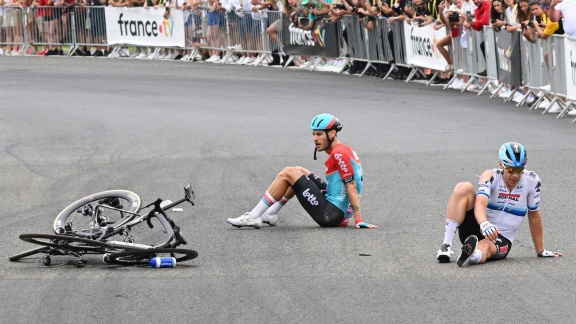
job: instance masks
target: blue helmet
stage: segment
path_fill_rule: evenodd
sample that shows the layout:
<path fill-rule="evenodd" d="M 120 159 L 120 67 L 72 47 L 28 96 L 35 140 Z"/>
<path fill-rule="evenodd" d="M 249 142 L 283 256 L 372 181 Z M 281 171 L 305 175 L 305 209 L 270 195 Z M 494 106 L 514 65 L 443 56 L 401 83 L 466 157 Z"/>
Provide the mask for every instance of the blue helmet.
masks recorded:
<path fill-rule="evenodd" d="M 330 114 L 324 113 L 318 115 L 311 120 L 310 128 L 313 130 L 326 130 L 326 131 L 334 129 L 338 132 L 343 128 L 342 124 L 339 119 Z"/>
<path fill-rule="evenodd" d="M 507 142 L 501 146 L 499 152 L 499 156 L 500 160 L 505 167 L 522 167 L 526 165 L 527 161 L 527 153 L 523 145 L 516 142 Z"/>

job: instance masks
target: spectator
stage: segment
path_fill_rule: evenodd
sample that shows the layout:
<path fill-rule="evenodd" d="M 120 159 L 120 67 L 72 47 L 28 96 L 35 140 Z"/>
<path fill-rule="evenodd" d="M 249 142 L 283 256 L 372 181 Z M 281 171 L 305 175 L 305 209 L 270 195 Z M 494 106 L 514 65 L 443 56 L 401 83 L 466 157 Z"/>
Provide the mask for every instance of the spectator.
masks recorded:
<path fill-rule="evenodd" d="M 88 15 L 86 7 L 90 4 L 90 0 L 78 0 L 74 11 L 75 19 L 75 28 L 78 45 L 81 47 L 76 50 L 72 55 L 79 56 L 90 56 L 91 54 L 87 44 L 91 44 L 91 31 L 87 28 L 89 25 Z"/>
<path fill-rule="evenodd" d="M 576 37 L 576 0 L 552 0 L 551 5 L 549 12 L 550 20 L 553 22 L 558 22 L 562 18 L 563 27 L 566 34 L 571 37 Z"/>
<path fill-rule="evenodd" d="M 525 29 L 524 35 L 528 41 L 534 43 L 536 40 L 536 36 L 543 40 L 556 33 L 560 34 L 564 34 L 564 30 L 560 28 L 560 23 L 551 21 L 547 14 L 549 10 L 550 6 L 550 0 L 542 0 L 542 3 L 534 2 L 530 4 L 530 8 L 531 12 L 535 19 L 529 23 L 528 28 Z M 547 62 L 547 53 L 545 53 L 545 59 Z"/>
<path fill-rule="evenodd" d="M 529 0 L 519 0 L 517 5 L 515 7 L 515 18 L 514 23 L 507 27 L 506 29 L 509 33 L 517 30 L 521 30 L 525 28 L 525 24 L 532 20 L 532 16 L 529 7 Z"/>
<path fill-rule="evenodd" d="M 247 51 L 253 48 L 253 43 L 251 35 L 251 26 L 253 22 L 252 17 L 249 13 L 252 9 L 252 5 L 250 0 L 239 0 L 238 5 L 232 16 L 238 21 L 237 26 L 237 44 L 233 45 L 235 50 L 242 50 L 240 58 L 235 63 L 239 65 L 249 64 L 254 61 L 253 55 Z"/>
<path fill-rule="evenodd" d="M 414 0 L 412 4 L 411 13 L 411 20 L 412 24 L 416 23 L 420 27 L 425 26 L 433 22 L 434 22 L 434 18 L 431 16 L 430 11 L 425 3 L 423 3 L 423 0 Z"/>
<path fill-rule="evenodd" d="M 63 43 L 72 43 L 72 37 L 71 22 L 69 17 L 69 13 L 73 11 L 76 5 L 77 5 L 76 0 L 62 0 L 60 3 L 62 15 L 61 14 L 62 36 L 60 42 Z"/>
<path fill-rule="evenodd" d="M 460 27 L 464 20 L 464 17 L 459 13 L 457 5 L 453 4 L 451 0 L 446 0 L 441 2 L 439 6 L 440 24 L 436 24 L 434 28 L 438 30 L 443 27 L 446 27 L 448 34 L 437 42 L 436 45 L 438 49 L 448 64 L 444 71 L 442 76 L 438 80 L 437 84 L 445 84 L 449 82 L 450 78 L 450 72 L 454 70 L 452 57 L 446 48 L 452 44 L 452 39 L 458 37 L 460 34 Z M 463 0 L 457 0 L 461 6 Z"/>
<path fill-rule="evenodd" d="M 193 10 L 198 8 L 200 1 L 198 0 L 194 1 L 190 0 L 178 0 L 174 2 L 175 8 L 183 10 L 183 16 L 185 31 L 185 47 L 190 47 L 194 42 L 195 25 L 194 20 L 194 15 Z M 179 60 L 186 61 L 190 59 L 191 51 L 190 49 L 178 49 L 177 54 L 174 58 L 174 60 Z M 185 50 L 186 54 L 183 54 Z"/>
<path fill-rule="evenodd" d="M 507 25 L 506 17 L 506 13 L 507 7 L 506 3 L 501 0 L 493 0 L 492 2 L 491 15 L 491 19 L 492 27 L 494 31 L 499 32 L 503 26 Z"/>
<path fill-rule="evenodd" d="M 471 28 L 477 31 L 481 31 L 484 26 L 490 26 L 490 20 L 491 4 L 489 0 L 474 0 L 473 2 L 476 7 L 474 14 L 474 19 L 472 22 L 471 17 L 467 16 L 463 24 L 464 28 Z M 480 48 L 484 57 L 484 59 L 486 56 L 484 43 L 483 39 L 480 44 Z M 478 73 L 479 76 L 486 76 L 486 72 L 485 70 Z"/>
<path fill-rule="evenodd" d="M 267 33 L 271 39 L 277 46 L 278 51 L 282 51 L 282 45 L 278 34 L 282 35 L 282 14 L 281 14 L 274 17 L 278 17 L 267 29 Z M 272 0 L 271 3 L 271 7 L 269 10 L 283 13 L 284 11 L 283 5 L 282 1 L 278 0 Z"/>
<path fill-rule="evenodd" d="M 206 36 L 206 41 L 208 42 L 210 58 L 204 61 L 211 63 L 220 63 L 220 52 L 219 48 L 221 48 L 223 44 L 222 39 L 222 27 L 224 27 L 224 17 L 221 10 L 221 5 L 219 0 L 208 0 L 209 9 L 207 14 L 207 18 L 208 32 Z"/>
<path fill-rule="evenodd" d="M 48 5 L 53 7 L 52 10 L 53 22 L 51 26 L 50 32 L 52 36 L 53 45 L 54 51 L 46 55 L 64 55 L 62 46 L 63 38 L 62 23 L 62 19 L 61 21 L 62 16 L 64 0 L 49 0 Z"/>
<path fill-rule="evenodd" d="M 106 23 L 105 18 L 104 7 L 106 3 L 105 0 L 92 0 L 91 5 L 94 8 L 90 8 L 90 21 L 92 40 L 95 45 L 96 43 L 96 49 L 93 55 L 95 57 L 107 57 L 109 53 L 106 48 L 104 41 L 104 37 L 106 34 Z"/>
<path fill-rule="evenodd" d="M 504 0 L 504 4 L 506 8 L 505 10 L 506 20 L 507 24 L 505 24 L 506 28 L 510 25 L 515 25 L 516 23 L 516 13 L 517 7 L 516 0 Z"/>
<path fill-rule="evenodd" d="M 4 28 L 6 42 L 9 48 L 5 53 L 5 55 L 21 55 L 21 45 L 23 44 L 22 27 L 22 12 L 20 8 L 17 0 L 4 0 L 5 2 L 4 15 L 2 27 Z"/>

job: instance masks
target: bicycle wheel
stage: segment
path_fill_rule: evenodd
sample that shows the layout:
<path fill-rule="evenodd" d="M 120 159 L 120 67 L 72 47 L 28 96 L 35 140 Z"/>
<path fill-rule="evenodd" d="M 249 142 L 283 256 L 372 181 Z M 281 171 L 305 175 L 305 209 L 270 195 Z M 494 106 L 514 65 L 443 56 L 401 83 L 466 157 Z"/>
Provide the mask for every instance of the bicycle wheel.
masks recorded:
<path fill-rule="evenodd" d="M 194 250 L 173 248 L 163 248 L 159 249 L 134 250 L 112 253 L 105 255 L 104 260 L 105 263 L 122 265 L 148 265 L 151 258 L 160 257 L 174 257 L 177 262 L 181 262 L 194 259 L 198 256 L 198 252 Z"/>
<path fill-rule="evenodd" d="M 43 247 L 45 246 L 41 247 L 40 247 L 33 249 L 14 255 L 10 257 L 9 258 L 10 261 L 14 262 L 26 257 L 39 253 L 51 251 L 50 250 L 48 247 Z"/>
<path fill-rule="evenodd" d="M 93 194 L 83 198 L 73 203 L 60 212 L 53 222 L 53 229 L 56 234 L 72 233 L 81 237 L 96 239 L 101 233 L 101 227 L 114 227 L 121 226 L 130 220 L 132 213 L 137 213 L 141 207 L 141 200 L 139 196 L 132 192 L 124 190 L 111 190 Z"/>
<path fill-rule="evenodd" d="M 30 243 L 42 245 L 66 251 L 70 251 L 82 253 L 105 253 L 114 249 L 112 246 L 104 242 L 67 235 L 49 234 L 22 234 L 18 237 L 23 240 Z"/>

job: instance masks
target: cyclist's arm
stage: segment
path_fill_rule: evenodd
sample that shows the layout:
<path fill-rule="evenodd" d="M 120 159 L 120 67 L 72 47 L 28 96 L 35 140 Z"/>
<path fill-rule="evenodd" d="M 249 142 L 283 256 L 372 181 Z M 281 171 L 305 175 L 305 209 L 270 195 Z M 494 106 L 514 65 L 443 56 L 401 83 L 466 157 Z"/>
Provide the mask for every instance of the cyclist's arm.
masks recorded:
<path fill-rule="evenodd" d="M 350 203 L 350 207 L 352 208 L 355 221 L 358 222 L 358 221 L 362 221 L 362 212 L 360 206 L 360 198 L 358 194 L 356 183 L 353 179 L 352 181 L 345 183 L 345 185 Z"/>
<path fill-rule="evenodd" d="M 490 197 L 490 194 L 493 176 L 493 170 L 485 170 L 480 177 L 478 188 L 475 200 L 474 209 L 475 217 L 479 225 L 482 221 L 487 221 L 486 211 Z"/>

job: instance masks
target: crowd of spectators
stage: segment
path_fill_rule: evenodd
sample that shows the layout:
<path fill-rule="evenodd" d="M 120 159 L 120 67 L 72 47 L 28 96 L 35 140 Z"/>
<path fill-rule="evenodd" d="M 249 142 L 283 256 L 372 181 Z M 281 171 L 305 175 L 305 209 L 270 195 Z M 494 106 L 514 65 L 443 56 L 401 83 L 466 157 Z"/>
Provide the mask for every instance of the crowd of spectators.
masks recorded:
<path fill-rule="evenodd" d="M 360 25 L 370 32 L 381 22 L 392 24 L 398 21 L 408 21 L 415 29 L 432 24 L 437 31 L 446 26 L 446 36 L 437 40 L 436 46 L 446 61 L 447 67 L 440 71 L 423 70 L 427 76 L 415 76 L 421 78 L 429 78 L 436 72 L 441 73 L 434 83 L 444 84 L 451 80 L 451 87 L 461 89 L 468 81 L 468 76 L 455 71 L 451 48 L 456 40 L 460 39 L 459 47 L 466 48 L 466 35 L 490 25 L 497 32 L 521 33 L 528 42 L 544 41 L 553 34 L 565 34 L 576 38 L 576 0 L 383 0 L 0 0 L 0 55 L 65 55 L 67 48 L 62 44 L 69 43 L 75 31 L 76 41 L 79 45 L 73 55 L 109 57 L 113 55 L 142 59 L 202 60 L 209 63 L 221 63 L 226 58 L 227 63 L 246 64 L 285 64 L 286 57 L 273 61 L 262 53 L 274 50 L 274 54 L 283 51 L 280 39 L 282 24 L 279 14 L 270 19 L 271 11 L 288 16 L 291 24 L 303 30 L 310 30 L 319 18 L 334 24 L 346 15 L 358 16 Z M 103 6 L 124 7 L 142 7 L 148 10 L 162 10 L 167 16 L 171 10 L 184 10 L 186 49 L 159 49 L 140 47 L 110 52 L 105 40 L 106 28 Z M 328 71 L 333 68 L 341 71 L 344 63 L 348 62 L 344 54 L 338 59 L 326 59 L 315 57 L 299 57 L 292 61 L 297 67 L 306 68 L 314 65 L 316 69 Z M 388 64 L 372 64 L 368 70 L 366 62 L 350 62 L 347 73 L 381 77 L 387 74 L 395 62 L 393 57 Z M 515 93 L 513 100 L 531 102 L 536 99 L 531 92 L 508 85 L 498 94 L 503 98 Z M 411 69 L 397 65 L 391 76 L 396 79 L 405 79 Z M 395 43 L 393 33 L 389 29 L 387 37 L 393 56 Z M 70 13 L 74 9 L 76 31 L 71 30 Z M 269 37 L 269 42 L 261 42 L 262 26 Z M 24 53 L 24 38 L 33 45 Z M 351 36 L 344 33 L 344 42 L 350 44 Z M 28 14 L 27 27 L 22 18 L 24 12 Z M 478 91 L 480 85 L 471 85 L 470 91 Z M 477 75 L 485 78 L 487 71 L 479 71 Z M 225 24 L 224 13 L 228 13 L 229 23 Z M 483 40 L 479 46 L 485 58 Z M 551 107 L 550 112 L 558 112 L 559 107 Z M 544 59 L 548 63 L 548 53 L 544 53 Z M 542 101 L 543 107 L 549 102 Z M 190 47 L 198 49 L 191 52 Z"/>

